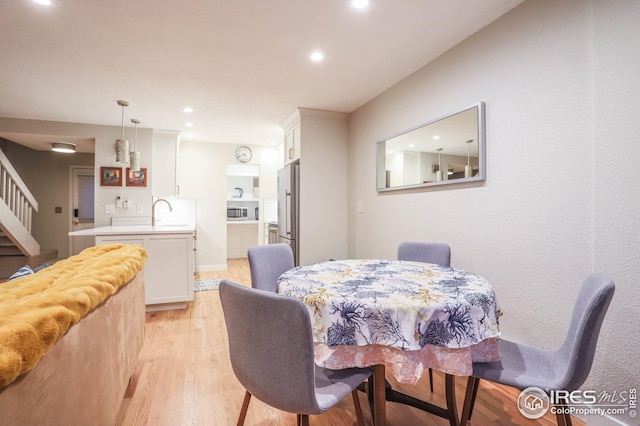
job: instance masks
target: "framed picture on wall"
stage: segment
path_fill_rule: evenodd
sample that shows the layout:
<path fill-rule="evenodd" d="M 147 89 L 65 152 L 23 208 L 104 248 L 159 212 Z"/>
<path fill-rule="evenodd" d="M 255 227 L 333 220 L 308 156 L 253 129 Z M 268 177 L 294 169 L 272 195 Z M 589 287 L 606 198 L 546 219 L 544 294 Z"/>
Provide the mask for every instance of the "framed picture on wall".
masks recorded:
<path fill-rule="evenodd" d="M 122 186 L 122 168 L 118 167 L 101 167 L 101 171 L 100 180 L 101 186 Z"/>
<path fill-rule="evenodd" d="M 130 168 L 127 168 L 127 174 L 126 185 L 130 186 L 147 187 L 147 168 L 142 168 L 138 171 L 131 170 Z"/>

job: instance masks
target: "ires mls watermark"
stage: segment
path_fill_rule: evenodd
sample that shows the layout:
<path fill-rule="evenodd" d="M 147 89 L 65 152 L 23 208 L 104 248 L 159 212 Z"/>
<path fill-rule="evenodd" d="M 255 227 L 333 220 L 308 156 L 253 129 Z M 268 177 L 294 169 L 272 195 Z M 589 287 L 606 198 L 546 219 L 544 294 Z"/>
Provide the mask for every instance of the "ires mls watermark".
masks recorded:
<path fill-rule="evenodd" d="M 637 415 L 637 388 L 632 388 L 627 390 L 610 392 L 604 391 L 598 392 L 594 390 L 577 390 L 570 392 L 562 390 L 552 390 L 546 391 L 537 387 L 528 387 L 521 392 L 517 400 L 518 409 L 523 416 L 529 419 L 539 419 L 549 411 L 553 414 L 588 415 L 621 415 L 626 413 L 634 419 Z"/>

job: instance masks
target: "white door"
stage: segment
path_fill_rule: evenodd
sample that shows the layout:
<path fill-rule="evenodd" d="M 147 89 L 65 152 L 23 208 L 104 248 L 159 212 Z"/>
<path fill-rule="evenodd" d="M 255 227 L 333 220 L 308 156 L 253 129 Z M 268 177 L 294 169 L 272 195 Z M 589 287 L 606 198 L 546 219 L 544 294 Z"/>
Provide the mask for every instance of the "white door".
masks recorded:
<path fill-rule="evenodd" d="M 94 169 L 89 167 L 72 166 L 70 175 L 70 190 L 71 194 L 70 198 L 69 227 L 70 231 L 77 231 L 94 227 Z M 69 252 L 71 256 L 77 254 L 86 248 L 95 245 L 95 236 L 69 237 Z"/>

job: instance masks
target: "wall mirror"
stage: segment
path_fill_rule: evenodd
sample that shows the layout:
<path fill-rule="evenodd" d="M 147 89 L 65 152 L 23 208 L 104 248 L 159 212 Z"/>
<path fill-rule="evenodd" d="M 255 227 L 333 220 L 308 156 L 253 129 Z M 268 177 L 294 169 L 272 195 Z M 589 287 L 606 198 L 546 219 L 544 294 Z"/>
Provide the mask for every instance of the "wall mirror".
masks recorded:
<path fill-rule="evenodd" d="M 377 191 L 385 191 L 442 185 L 485 180 L 485 107 L 483 101 L 469 107 L 424 123 L 383 140 L 377 141 Z"/>

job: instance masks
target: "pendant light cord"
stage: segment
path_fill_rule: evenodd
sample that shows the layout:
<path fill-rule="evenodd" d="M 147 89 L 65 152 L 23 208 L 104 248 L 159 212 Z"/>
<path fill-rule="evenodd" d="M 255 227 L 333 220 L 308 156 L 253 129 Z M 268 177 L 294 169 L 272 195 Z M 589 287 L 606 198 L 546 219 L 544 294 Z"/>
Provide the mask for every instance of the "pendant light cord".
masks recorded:
<path fill-rule="evenodd" d="M 122 105 L 122 134 L 121 139 L 124 143 L 124 105 Z"/>

